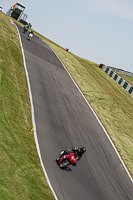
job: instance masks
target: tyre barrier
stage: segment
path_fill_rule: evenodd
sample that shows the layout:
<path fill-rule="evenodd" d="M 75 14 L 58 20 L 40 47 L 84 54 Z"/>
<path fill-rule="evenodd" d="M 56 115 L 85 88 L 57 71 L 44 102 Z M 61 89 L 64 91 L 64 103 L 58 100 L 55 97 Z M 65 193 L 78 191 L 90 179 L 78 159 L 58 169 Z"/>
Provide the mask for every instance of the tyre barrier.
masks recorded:
<path fill-rule="evenodd" d="M 133 97 L 133 86 L 132 86 L 117 74 L 112 70 L 112 68 L 106 65 L 102 64 L 100 64 L 99 67 L 100 68 L 104 71 L 116 82 L 121 86 L 128 92 L 129 92 L 132 97 Z"/>

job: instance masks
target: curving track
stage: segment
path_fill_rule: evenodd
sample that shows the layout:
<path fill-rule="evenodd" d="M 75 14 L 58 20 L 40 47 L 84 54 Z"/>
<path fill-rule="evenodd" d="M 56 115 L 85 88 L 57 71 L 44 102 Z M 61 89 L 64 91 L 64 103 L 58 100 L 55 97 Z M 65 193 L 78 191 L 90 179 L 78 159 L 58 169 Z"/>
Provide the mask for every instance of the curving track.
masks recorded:
<path fill-rule="evenodd" d="M 52 186 L 59 200 L 133 200 L 133 184 L 105 133 L 90 108 L 87 104 L 79 91 L 76 87 L 61 63 L 46 43 L 42 42 L 38 37 L 34 36 L 31 42 L 27 41 L 27 34 L 22 34 L 22 27 L 18 26 L 22 41 L 31 88 L 35 114 L 37 134 L 42 160 Z M 71 171 L 64 171 L 60 169 L 55 162 L 55 159 L 61 150 L 75 146 L 82 146 L 82 145 L 86 146 L 87 150 L 86 154 L 82 158 L 82 160 L 78 163 L 76 167 L 71 167 Z"/>

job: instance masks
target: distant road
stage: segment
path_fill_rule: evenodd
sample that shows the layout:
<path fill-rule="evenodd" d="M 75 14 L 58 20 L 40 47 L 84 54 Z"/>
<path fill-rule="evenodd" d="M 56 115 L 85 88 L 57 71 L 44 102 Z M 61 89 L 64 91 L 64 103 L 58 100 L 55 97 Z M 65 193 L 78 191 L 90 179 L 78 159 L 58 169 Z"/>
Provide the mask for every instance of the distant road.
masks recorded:
<path fill-rule="evenodd" d="M 118 157 L 115 151 L 98 121 L 80 93 L 67 73 L 61 63 L 52 51 L 49 46 L 36 36 L 33 37 L 31 41 L 26 40 L 28 34 L 22 34 L 22 27 L 18 26 L 21 36 L 30 82 L 34 106 L 38 140 L 40 148 L 42 160 L 52 186 L 59 200 L 133 200 L 133 185 Z M 78 163 L 76 167 L 69 167 L 73 170 L 71 171 L 60 170 L 55 162 L 55 160 L 61 150 L 73 147 L 75 146 L 85 146 L 88 150 Z"/>

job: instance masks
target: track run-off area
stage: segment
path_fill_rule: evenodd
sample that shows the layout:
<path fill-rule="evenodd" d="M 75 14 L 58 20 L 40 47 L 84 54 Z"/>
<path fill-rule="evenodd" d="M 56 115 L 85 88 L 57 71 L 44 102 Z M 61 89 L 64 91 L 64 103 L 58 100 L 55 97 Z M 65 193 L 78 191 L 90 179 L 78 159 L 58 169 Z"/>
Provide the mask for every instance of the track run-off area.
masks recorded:
<path fill-rule="evenodd" d="M 62 63 L 55 54 L 50 47 L 39 38 L 34 36 L 31 41 L 26 40 L 28 33 L 23 34 L 23 28 L 17 24 L 18 31 L 20 35 L 20 39 L 23 57 L 31 101 L 33 126 L 35 126 L 35 139 L 41 163 L 47 179 L 56 199 L 61 200 L 133 200 L 133 185 L 132 180 L 105 131 L 91 108 L 79 90 L 69 74 L 66 70 Z M 86 152 L 78 163 L 76 167 L 70 165 L 71 171 L 61 170 L 56 164 L 55 160 L 61 150 L 74 147 L 75 146 L 79 146 L 77 147 L 85 146 L 87 150 Z"/>

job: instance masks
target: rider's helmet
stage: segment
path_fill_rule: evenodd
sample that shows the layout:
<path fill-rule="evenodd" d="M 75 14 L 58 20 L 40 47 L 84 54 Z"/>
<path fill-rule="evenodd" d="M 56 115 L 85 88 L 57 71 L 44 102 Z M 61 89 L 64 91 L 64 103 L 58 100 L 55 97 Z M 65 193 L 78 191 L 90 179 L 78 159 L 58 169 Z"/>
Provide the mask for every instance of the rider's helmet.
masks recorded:
<path fill-rule="evenodd" d="M 29 23 L 30 29 L 32 27 L 31 23 Z"/>
<path fill-rule="evenodd" d="M 79 150 L 83 153 L 85 153 L 86 152 L 86 148 L 84 147 L 83 147 Z"/>

